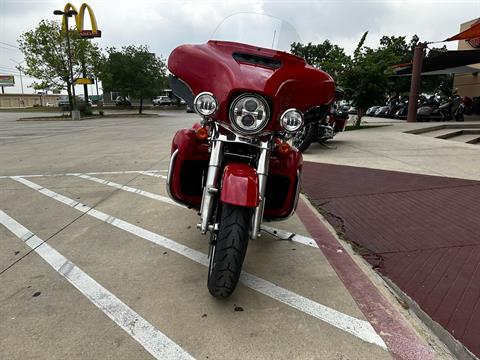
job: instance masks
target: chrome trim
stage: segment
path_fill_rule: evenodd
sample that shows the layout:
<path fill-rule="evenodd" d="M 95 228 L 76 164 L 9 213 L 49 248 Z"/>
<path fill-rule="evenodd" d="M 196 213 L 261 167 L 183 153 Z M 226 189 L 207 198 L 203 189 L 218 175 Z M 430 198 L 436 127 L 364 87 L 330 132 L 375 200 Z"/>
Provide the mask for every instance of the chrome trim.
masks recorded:
<path fill-rule="evenodd" d="M 206 182 L 203 191 L 202 202 L 200 211 L 201 223 L 200 229 L 202 234 L 206 234 L 209 229 L 209 225 L 213 211 L 214 203 L 215 205 L 214 199 L 218 192 L 219 173 L 223 158 L 223 143 L 217 139 L 219 134 L 215 126 L 212 129 L 212 134 L 211 151 Z"/>
<path fill-rule="evenodd" d="M 193 102 L 195 112 L 201 116 L 204 117 L 208 117 L 215 113 L 218 109 L 218 102 L 216 98 L 213 94 L 214 93 L 204 91 L 204 92 L 199 93 L 194 99 L 194 104 Z M 207 95 L 211 96 L 214 100 L 215 104 L 215 110 L 209 114 L 205 115 L 198 111 L 197 106 L 197 99 L 203 95 Z"/>
<path fill-rule="evenodd" d="M 273 148 L 269 145 L 269 141 L 266 142 L 256 139 L 261 136 L 266 136 L 275 134 L 272 132 L 265 132 L 260 134 L 256 134 L 255 137 L 250 137 L 239 134 L 227 124 L 221 122 L 217 123 L 213 123 L 217 126 L 221 126 L 224 130 L 230 131 L 230 133 L 236 137 L 232 140 L 233 139 L 228 139 L 227 135 L 222 134 L 218 132 L 218 128 L 216 128 L 218 135 L 217 140 L 228 143 L 240 143 L 248 145 L 262 149 L 263 148 L 267 148 L 271 150 Z"/>
<path fill-rule="evenodd" d="M 273 148 L 272 137 L 265 141 L 261 141 L 257 139 L 244 138 L 232 132 L 235 137 L 234 139 L 228 139 L 227 135 L 219 133 L 218 123 L 213 122 L 211 127 L 212 131 L 211 136 L 211 152 L 206 182 L 203 191 L 201 208 L 200 209 L 200 224 L 198 225 L 203 235 L 208 231 L 216 230 L 211 223 L 211 219 L 216 198 L 219 194 L 220 173 L 220 169 L 223 159 L 223 149 L 224 143 L 241 143 L 255 147 L 260 150 L 259 158 L 256 171 L 259 179 L 259 192 L 260 200 L 259 204 L 255 209 L 254 217 L 252 219 L 252 225 L 251 238 L 255 238 L 259 236 L 261 222 L 262 222 L 265 203 L 264 198 L 268 172 L 270 154 Z"/>
<path fill-rule="evenodd" d="M 290 108 L 286 110 L 285 110 L 280 117 L 280 125 L 284 131 L 288 133 L 289 134 L 293 134 L 300 130 L 305 123 L 304 116 L 304 114 L 299 110 L 295 108 Z M 302 122 L 298 129 L 296 130 L 290 131 L 284 128 L 283 126 L 282 119 L 287 112 L 289 112 L 290 111 L 294 111 L 300 114 Z"/>
<path fill-rule="evenodd" d="M 260 233 L 260 228 L 263 218 L 264 209 L 265 205 L 265 193 L 267 181 L 268 172 L 270 156 L 270 150 L 265 148 L 260 149 L 260 154 L 257 166 L 257 170 L 260 201 L 258 206 L 255 209 L 253 220 L 251 235 L 252 240 L 256 239 Z"/>
<path fill-rule="evenodd" d="M 262 131 L 268 124 L 270 120 L 271 112 L 270 106 L 264 97 L 258 94 L 252 93 L 243 93 L 234 98 L 229 108 L 229 112 L 228 112 L 230 123 L 234 130 L 240 134 L 245 135 L 256 135 Z M 256 99 L 261 102 L 265 109 L 266 114 L 265 119 L 258 127 L 252 130 L 248 130 L 244 129 L 237 124 L 234 120 L 234 116 L 232 116 L 235 106 L 238 102 L 247 97 L 252 97 Z M 256 112 L 250 112 L 246 110 L 242 110 L 242 112 L 253 114 Z"/>
<path fill-rule="evenodd" d="M 171 198 L 174 200 L 176 199 L 172 196 L 172 195 L 170 187 L 171 181 L 173 174 L 173 170 L 176 158 L 178 154 L 179 150 L 178 147 L 172 154 L 170 160 L 169 166 L 167 174 L 166 185 L 166 189 L 169 196 Z"/>

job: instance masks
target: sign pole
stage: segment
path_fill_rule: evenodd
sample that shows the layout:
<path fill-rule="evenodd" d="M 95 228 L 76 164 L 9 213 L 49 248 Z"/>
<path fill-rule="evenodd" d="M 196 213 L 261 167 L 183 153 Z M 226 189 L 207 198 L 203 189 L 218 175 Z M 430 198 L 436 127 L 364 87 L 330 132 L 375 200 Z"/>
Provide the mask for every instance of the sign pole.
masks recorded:
<path fill-rule="evenodd" d="M 24 90 L 22 76 L 22 72 L 23 71 L 19 70 L 20 76 L 21 85 L 22 95 L 24 94 Z"/>
<path fill-rule="evenodd" d="M 69 34 L 68 17 L 67 13 L 64 13 L 64 17 L 66 25 L 66 38 L 67 42 L 68 58 L 70 74 L 70 78 L 72 89 L 72 96 L 73 94 L 72 105 L 71 116 L 72 120 L 80 120 L 80 115 L 78 110 L 77 109 L 76 101 L 75 86 L 73 71 L 70 42 Z"/>

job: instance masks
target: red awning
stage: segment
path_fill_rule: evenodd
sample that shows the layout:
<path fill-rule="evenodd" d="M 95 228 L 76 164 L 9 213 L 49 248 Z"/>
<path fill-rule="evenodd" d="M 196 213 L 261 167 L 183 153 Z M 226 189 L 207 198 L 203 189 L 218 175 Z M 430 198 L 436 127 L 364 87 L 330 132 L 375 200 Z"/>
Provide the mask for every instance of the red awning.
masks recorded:
<path fill-rule="evenodd" d="M 448 38 L 444 41 L 465 40 L 476 38 L 480 38 L 480 21 L 477 21 L 476 23 L 466 30 L 465 30 L 454 36 Z"/>

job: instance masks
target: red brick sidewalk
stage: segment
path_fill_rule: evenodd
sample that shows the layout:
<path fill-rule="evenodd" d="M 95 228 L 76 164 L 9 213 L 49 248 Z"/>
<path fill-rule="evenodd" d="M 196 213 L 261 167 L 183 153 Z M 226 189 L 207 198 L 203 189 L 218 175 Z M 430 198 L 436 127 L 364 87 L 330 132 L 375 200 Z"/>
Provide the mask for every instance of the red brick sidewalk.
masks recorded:
<path fill-rule="evenodd" d="M 389 278 L 416 302 L 432 319 L 440 324 L 476 355 L 480 357 L 480 182 L 467 180 L 411 174 L 380 170 L 305 162 L 302 176 L 303 190 L 313 203 L 322 210 L 327 220 L 351 242 L 357 246 L 360 253 L 383 275 Z"/>

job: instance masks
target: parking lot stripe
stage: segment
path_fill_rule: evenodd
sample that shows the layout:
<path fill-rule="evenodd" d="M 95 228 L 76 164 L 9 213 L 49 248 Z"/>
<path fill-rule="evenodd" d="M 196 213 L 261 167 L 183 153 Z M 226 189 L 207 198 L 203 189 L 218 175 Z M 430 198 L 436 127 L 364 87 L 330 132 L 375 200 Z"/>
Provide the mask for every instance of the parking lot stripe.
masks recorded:
<path fill-rule="evenodd" d="M 150 198 L 156 200 L 186 208 L 186 207 L 174 202 L 170 199 L 160 195 L 135 188 L 123 185 L 102 179 L 97 178 L 83 174 L 71 174 L 77 176 L 84 179 L 93 181 L 109 186 L 119 189 L 127 191 Z M 262 225 L 262 230 L 281 239 L 285 240 L 289 240 L 306 245 L 310 247 L 319 248 L 314 239 L 304 236 L 293 233 L 283 230 L 271 227 Z M 157 174 L 148 174 L 148 175 L 156 177 L 166 178 L 167 177 Z M 146 171 L 140 173 L 147 175 Z"/>
<path fill-rule="evenodd" d="M 154 173 L 147 171 L 141 171 L 140 174 L 147 175 L 153 177 L 161 178 L 163 179 L 167 179 L 167 176 L 156 173 Z"/>
<path fill-rule="evenodd" d="M 56 271 L 83 294 L 91 302 L 133 338 L 157 359 L 194 359 L 191 355 L 129 307 L 109 291 L 52 247 L 0 209 L 0 223 L 32 249 Z"/>
<path fill-rule="evenodd" d="M 117 171 L 95 172 L 89 172 L 84 174 L 91 175 L 105 175 L 128 174 L 133 174 L 138 173 L 152 176 L 156 173 L 161 172 L 165 172 L 168 170 L 146 170 L 148 171 L 140 170 L 128 170 L 124 171 Z M 14 175 L 23 178 L 46 177 L 55 177 L 75 175 L 82 174 L 80 173 L 60 173 L 58 174 L 41 174 L 19 175 Z M 13 175 L 2 175 L 0 178 L 1 179 L 11 178 Z M 166 176 L 158 176 L 166 178 Z"/>
<path fill-rule="evenodd" d="M 367 321 L 358 319 L 333 309 L 302 296 L 249 273 L 243 272 L 240 281 L 247 286 L 273 299 L 281 302 L 349 333 L 362 340 L 376 345 L 386 350 L 386 345 L 380 336 L 376 333 L 371 324 Z M 175 252 L 192 260 L 204 266 L 208 266 L 208 260 L 207 255 L 201 252 L 190 248 L 165 237 L 92 208 L 86 205 L 45 188 L 29 180 L 18 177 L 12 177 L 12 179 L 51 198 L 78 210 L 97 219 L 110 224 L 118 228 Z"/>
<path fill-rule="evenodd" d="M 129 192 L 137 194 L 172 205 L 175 205 L 181 207 L 186 208 L 186 206 L 181 205 L 166 197 L 161 195 L 142 190 L 117 183 L 83 174 L 75 174 L 75 176 L 88 180 L 112 187 Z"/>

